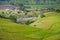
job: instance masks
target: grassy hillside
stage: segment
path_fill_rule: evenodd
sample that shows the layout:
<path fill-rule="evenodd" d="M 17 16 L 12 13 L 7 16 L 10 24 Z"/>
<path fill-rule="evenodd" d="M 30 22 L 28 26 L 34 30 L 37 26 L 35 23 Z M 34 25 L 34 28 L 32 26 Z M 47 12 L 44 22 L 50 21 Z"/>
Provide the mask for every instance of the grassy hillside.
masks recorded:
<path fill-rule="evenodd" d="M 0 18 L 0 40 L 38 40 L 36 39 L 27 37 L 26 35 L 29 35 L 35 32 L 36 31 L 41 30 L 36 28 L 35 28 L 24 25 L 13 23 L 11 20 Z"/>
<path fill-rule="evenodd" d="M 46 17 L 36 21 L 37 22 L 35 22 L 29 25 L 39 28 L 43 28 L 41 29 L 48 31 L 46 32 L 51 32 L 48 34 L 52 34 L 48 36 L 51 36 L 44 39 L 45 40 L 60 40 L 60 13 L 54 12 L 47 12 L 49 13 L 45 13 L 45 15 Z M 50 33 L 55 33 L 53 34 Z M 56 35 L 57 34 L 59 35 Z M 56 36 L 53 36 L 54 35 Z"/>
<path fill-rule="evenodd" d="M 46 15 L 45 13 L 46 17 L 31 24 L 31 26 L 27 25 L 22 24 L 24 25 L 20 24 L 15 23 L 8 19 L 0 18 L 0 40 L 60 40 L 60 21 L 59 16 L 60 18 L 59 14 L 60 16 L 59 12 L 58 14 L 55 12 L 49 12 L 49 14 L 46 13 Z M 32 25 L 33 27 L 31 27 Z M 34 25 L 35 25 L 36 26 L 34 26 Z"/>
<path fill-rule="evenodd" d="M 60 23 L 60 13 L 54 12 L 50 12 L 43 14 L 46 16 L 44 18 L 40 19 L 35 22 L 29 25 L 34 26 L 35 24 L 35 27 L 38 27 L 46 29 L 44 28 L 48 29 L 50 26 L 54 26 L 54 24 L 59 23 Z"/>

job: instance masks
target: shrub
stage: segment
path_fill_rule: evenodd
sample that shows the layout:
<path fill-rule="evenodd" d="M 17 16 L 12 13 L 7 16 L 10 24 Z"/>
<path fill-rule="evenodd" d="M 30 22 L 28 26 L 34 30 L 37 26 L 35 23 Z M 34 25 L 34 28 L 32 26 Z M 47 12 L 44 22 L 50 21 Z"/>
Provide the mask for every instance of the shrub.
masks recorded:
<path fill-rule="evenodd" d="M 42 18 L 46 16 L 44 15 L 39 16 Z"/>
<path fill-rule="evenodd" d="M 25 13 L 26 16 L 28 13 Z"/>
<path fill-rule="evenodd" d="M 15 22 L 16 22 L 16 17 L 12 15 L 10 15 L 10 19 Z"/>
<path fill-rule="evenodd" d="M 4 12 L 1 13 L 4 14 Z"/>
<path fill-rule="evenodd" d="M 30 24 L 34 22 L 35 21 L 32 21 L 28 20 L 25 24 L 29 25 Z"/>
<path fill-rule="evenodd" d="M 60 9 L 57 9 L 56 12 L 60 12 Z"/>
<path fill-rule="evenodd" d="M 17 13 L 19 14 L 21 12 L 18 11 Z"/>

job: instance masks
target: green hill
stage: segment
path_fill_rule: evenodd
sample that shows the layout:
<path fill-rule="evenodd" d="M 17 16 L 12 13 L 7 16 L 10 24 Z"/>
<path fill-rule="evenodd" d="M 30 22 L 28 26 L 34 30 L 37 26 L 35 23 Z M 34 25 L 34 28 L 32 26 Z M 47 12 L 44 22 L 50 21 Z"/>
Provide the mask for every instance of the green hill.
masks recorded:
<path fill-rule="evenodd" d="M 24 25 L 20 24 L 15 23 L 8 19 L 0 18 L 0 40 L 60 40 L 60 15 L 59 17 L 60 13 L 53 12 L 49 12 L 49 15 L 48 13 L 44 14 L 46 15 L 46 17 L 39 20 L 33 23 L 29 26 L 30 25 L 25 25 L 23 24 Z"/>
<path fill-rule="evenodd" d="M 36 31 L 41 30 L 36 28 L 35 28 L 25 25 L 13 23 L 12 21 L 8 19 L 0 18 L 0 40 L 37 40 L 37 38 L 30 38 L 25 35 L 29 35 L 35 32 Z"/>
<path fill-rule="evenodd" d="M 60 13 L 54 12 L 47 12 L 49 13 L 45 13 L 45 15 L 46 17 L 36 21 L 37 22 L 35 22 L 31 24 L 30 25 L 30 26 L 34 26 L 35 27 L 40 28 L 49 32 L 54 33 L 55 34 L 51 34 L 49 38 L 48 36 L 46 39 L 43 40 L 60 40 L 59 36 L 60 38 Z M 52 36 L 55 35 L 57 36 Z M 59 33 L 56 33 L 57 32 Z M 51 33 L 49 33 L 49 34 L 50 34 Z M 57 34 L 59 35 L 56 35 Z"/>
<path fill-rule="evenodd" d="M 29 25 L 42 28 L 47 29 L 51 26 L 52 26 L 56 23 L 59 23 L 60 21 L 60 13 L 54 12 L 49 12 L 44 14 L 45 16 L 46 17 L 42 18 L 31 24 Z"/>

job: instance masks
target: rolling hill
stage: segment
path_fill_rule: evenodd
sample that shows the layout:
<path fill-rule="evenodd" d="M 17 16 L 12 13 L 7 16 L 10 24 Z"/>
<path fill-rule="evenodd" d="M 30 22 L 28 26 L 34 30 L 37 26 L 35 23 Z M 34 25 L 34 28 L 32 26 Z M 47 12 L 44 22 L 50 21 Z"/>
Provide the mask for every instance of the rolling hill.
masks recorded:
<path fill-rule="evenodd" d="M 48 12 L 50 13 L 45 13 L 46 17 L 36 21 L 37 22 L 35 22 L 31 24 L 30 23 L 30 27 L 29 25 L 26 25 L 22 24 L 24 25 L 15 23 L 8 19 L 0 18 L 0 40 L 60 40 L 60 13 L 54 12 Z"/>
<path fill-rule="evenodd" d="M 55 24 L 60 22 L 59 16 L 60 18 L 60 13 L 54 12 L 49 12 L 44 14 L 45 16 L 46 17 L 42 18 L 31 24 L 29 25 L 33 26 L 42 28 L 46 29 L 44 28 L 49 28 L 49 27 L 54 25 Z M 40 27 L 40 26 L 41 26 L 42 27 Z"/>

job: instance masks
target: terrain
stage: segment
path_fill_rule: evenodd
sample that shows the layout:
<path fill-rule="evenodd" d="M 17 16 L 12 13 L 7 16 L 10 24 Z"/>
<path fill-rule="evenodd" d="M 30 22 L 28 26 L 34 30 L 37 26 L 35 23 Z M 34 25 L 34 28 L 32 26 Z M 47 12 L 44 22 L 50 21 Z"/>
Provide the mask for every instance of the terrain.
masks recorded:
<path fill-rule="evenodd" d="M 46 16 L 44 18 L 40 18 L 40 15 L 35 22 L 30 24 L 31 25 L 19 24 L 15 23 L 11 20 L 10 19 L 0 18 L 0 40 L 60 40 L 60 12 L 50 12 L 43 14 Z"/>
<path fill-rule="evenodd" d="M 60 0 L 0 0 L 0 40 L 60 40 Z"/>

